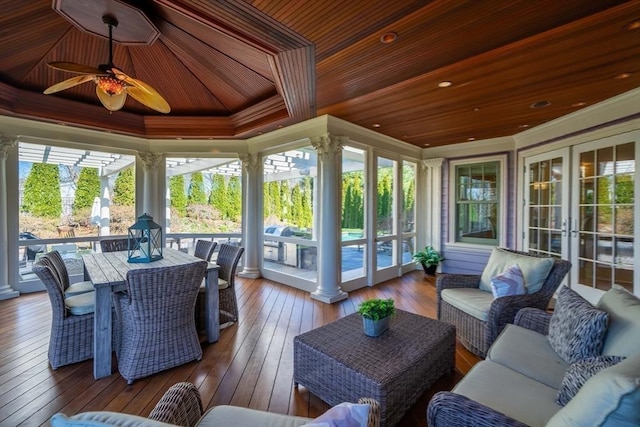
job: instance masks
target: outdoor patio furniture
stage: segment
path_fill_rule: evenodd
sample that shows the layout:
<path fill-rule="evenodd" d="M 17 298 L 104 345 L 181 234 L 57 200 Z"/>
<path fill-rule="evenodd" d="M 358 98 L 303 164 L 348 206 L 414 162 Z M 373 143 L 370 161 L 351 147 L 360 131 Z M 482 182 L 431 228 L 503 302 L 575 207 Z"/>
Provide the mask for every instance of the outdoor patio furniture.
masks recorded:
<path fill-rule="evenodd" d="M 213 241 L 208 241 L 199 239 L 197 240 L 194 252 L 194 256 L 209 262 L 214 251 L 218 243 Z"/>
<path fill-rule="evenodd" d="M 93 358 L 93 330 L 94 315 L 93 310 L 89 313 L 77 315 L 72 314 L 66 305 L 74 302 L 65 301 L 63 287 L 54 268 L 46 258 L 37 261 L 33 267 L 33 271 L 42 281 L 47 291 L 51 303 L 52 317 L 51 332 L 48 351 L 48 359 L 51 366 L 54 370 L 62 366 Z"/>
<path fill-rule="evenodd" d="M 204 281 L 200 287 L 196 303 L 195 315 L 197 330 L 202 331 L 206 328 L 205 311 L 206 311 L 205 294 L 206 287 Z M 202 240 L 197 240 L 194 252 L 194 256 L 209 262 L 218 242 Z"/>
<path fill-rule="evenodd" d="M 103 252 L 126 251 L 128 250 L 128 238 L 120 238 L 116 239 L 100 240 L 101 252 Z"/>
<path fill-rule="evenodd" d="M 114 304 L 116 309 L 119 341 L 116 347 L 119 373 L 131 384 L 135 380 L 203 357 L 195 325 L 194 308 L 198 290 L 207 270 L 207 263 L 202 261 L 175 266 L 130 270 L 126 275 L 126 292 L 113 293 Z"/>
<path fill-rule="evenodd" d="M 220 309 L 220 325 L 231 322 L 237 322 L 238 318 L 238 311 L 237 300 L 235 290 L 235 276 L 238 263 L 244 251 L 243 247 L 226 244 L 221 244 L 216 262 L 219 266 L 219 295 L 220 301 L 219 305 Z"/>
<path fill-rule="evenodd" d="M 482 275 L 439 274 L 436 281 L 437 303 L 437 319 L 456 325 L 457 339 L 470 351 L 480 357 L 484 358 L 488 349 L 508 323 L 512 323 L 517 313 L 521 308 L 530 307 L 546 310 L 551 298 L 571 267 L 570 261 L 500 248 L 496 249 Z M 482 289 L 481 282 L 491 265 L 494 255 L 500 258 L 507 268 L 517 262 L 524 270 L 526 264 L 534 266 L 536 262 L 543 262 L 548 273 L 537 291 L 520 295 L 512 295 L 495 298 L 491 290 Z M 460 305 L 455 305 L 454 298 L 460 300 Z M 527 274 L 525 271 L 525 285 Z M 501 269 L 496 275 L 502 273 Z"/>
<path fill-rule="evenodd" d="M 65 297 L 65 298 L 89 292 L 93 292 L 95 290 L 91 281 L 82 281 L 71 284 L 66 262 L 65 261 L 57 250 L 54 250 L 47 253 L 40 258 L 41 261 L 51 267 L 56 276 L 56 278 L 60 284 Z M 77 261 L 82 262 L 79 258 Z"/>
<path fill-rule="evenodd" d="M 432 384 L 444 374 L 452 371 L 455 364 L 455 328 L 451 325 L 398 309 L 388 330 L 378 337 L 369 337 L 364 334 L 361 315 L 355 313 L 321 327 L 294 337 L 294 372 L 293 379 L 296 386 L 301 385 L 330 405 L 336 405 L 344 401 L 355 401 L 360 396 L 367 396 L 380 402 L 381 426 L 394 426 Z"/>

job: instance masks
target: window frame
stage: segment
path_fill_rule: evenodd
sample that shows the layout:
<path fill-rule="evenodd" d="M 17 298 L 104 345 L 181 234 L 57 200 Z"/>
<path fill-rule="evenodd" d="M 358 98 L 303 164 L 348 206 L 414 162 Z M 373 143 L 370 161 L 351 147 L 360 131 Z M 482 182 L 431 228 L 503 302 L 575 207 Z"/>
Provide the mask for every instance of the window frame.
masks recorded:
<path fill-rule="evenodd" d="M 449 162 L 449 177 L 448 181 L 449 199 L 448 219 L 449 221 L 448 243 L 459 246 L 483 247 L 492 246 L 503 246 L 506 241 L 507 197 L 503 189 L 508 188 L 506 184 L 507 174 L 507 154 L 502 155 L 486 156 L 460 160 L 453 160 Z M 462 240 L 457 237 L 458 223 L 458 178 L 457 171 L 460 166 L 470 167 L 483 165 L 494 162 L 497 163 L 497 173 L 496 190 L 498 193 L 496 205 L 497 217 L 495 223 L 499 225 L 496 237 L 492 239 L 472 237 Z"/>

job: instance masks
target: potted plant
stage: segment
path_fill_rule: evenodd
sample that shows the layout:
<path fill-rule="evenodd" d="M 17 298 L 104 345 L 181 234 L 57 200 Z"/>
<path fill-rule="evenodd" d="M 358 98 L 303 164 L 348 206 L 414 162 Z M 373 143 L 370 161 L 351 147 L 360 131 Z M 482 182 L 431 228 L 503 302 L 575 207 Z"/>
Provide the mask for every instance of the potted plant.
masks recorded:
<path fill-rule="evenodd" d="M 421 264 L 426 274 L 431 275 L 435 275 L 436 269 L 440 262 L 444 260 L 440 253 L 431 246 L 426 246 L 424 250 L 416 253 L 413 256 L 413 260 Z"/>
<path fill-rule="evenodd" d="M 381 335 L 389 326 L 389 322 L 392 315 L 395 314 L 395 308 L 393 299 L 371 299 L 361 303 L 358 307 L 357 312 L 362 316 L 363 320 L 364 333 L 369 336 L 375 337 Z"/>

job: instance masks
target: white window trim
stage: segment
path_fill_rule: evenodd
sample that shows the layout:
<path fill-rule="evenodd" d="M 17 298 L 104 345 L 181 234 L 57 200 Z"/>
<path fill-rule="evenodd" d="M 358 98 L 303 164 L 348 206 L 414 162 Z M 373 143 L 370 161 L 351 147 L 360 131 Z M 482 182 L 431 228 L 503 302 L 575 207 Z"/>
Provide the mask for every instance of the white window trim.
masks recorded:
<path fill-rule="evenodd" d="M 449 169 L 448 190 L 449 194 L 448 213 L 448 240 L 447 245 L 458 247 L 477 248 L 486 248 L 491 247 L 488 245 L 456 241 L 456 179 L 456 167 L 464 165 L 492 162 L 498 162 L 499 166 L 500 178 L 499 182 L 500 188 L 498 213 L 499 213 L 498 223 L 500 223 L 497 246 L 504 247 L 507 240 L 506 226 L 507 214 L 507 159 L 507 154 L 505 154 L 491 156 L 477 157 L 461 160 L 453 160 L 449 161 Z"/>

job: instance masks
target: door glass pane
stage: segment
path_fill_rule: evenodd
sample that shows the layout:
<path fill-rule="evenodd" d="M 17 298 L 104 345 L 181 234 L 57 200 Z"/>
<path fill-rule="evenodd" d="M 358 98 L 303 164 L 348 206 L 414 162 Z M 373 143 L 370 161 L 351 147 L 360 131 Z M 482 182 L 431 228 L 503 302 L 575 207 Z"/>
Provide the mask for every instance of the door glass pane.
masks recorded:
<path fill-rule="evenodd" d="M 563 225 L 562 194 L 563 158 L 561 157 L 529 163 L 529 212 L 529 226 L 527 231 L 529 236 L 529 250 L 533 252 L 542 253 L 550 255 L 560 255 L 562 250 L 561 229 Z"/>
<path fill-rule="evenodd" d="M 635 143 L 627 143 L 586 152 L 580 154 L 580 174 L 578 191 L 580 195 L 579 215 L 579 279 L 581 284 L 607 291 L 615 282 L 633 291 L 634 231 L 634 220 L 635 208 L 634 204 L 635 154 Z"/>
<path fill-rule="evenodd" d="M 342 200 L 341 235 L 342 241 L 357 241 L 357 244 L 342 247 L 342 280 L 345 281 L 365 276 L 364 255 L 366 253 L 365 236 L 365 151 L 346 145 L 343 150 L 342 163 Z"/>
<path fill-rule="evenodd" d="M 396 165 L 395 161 L 383 158 L 378 158 L 378 168 L 377 172 L 378 176 L 377 193 L 376 195 L 377 199 L 376 206 L 377 204 L 377 236 L 384 236 L 392 235 L 394 232 L 394 180 Z"/>

